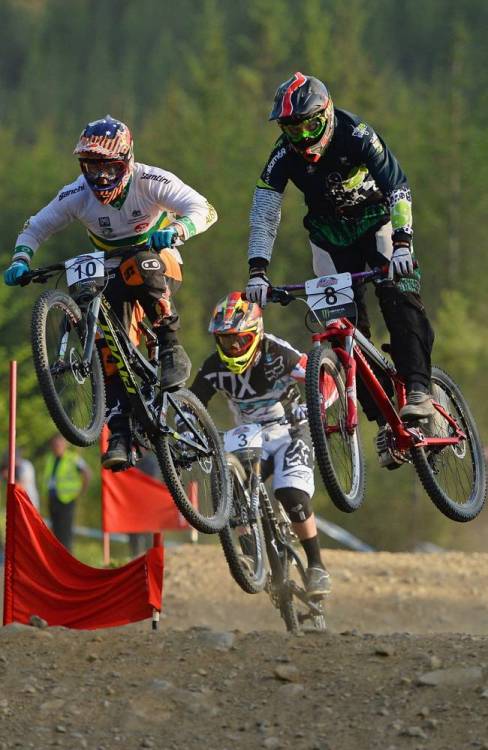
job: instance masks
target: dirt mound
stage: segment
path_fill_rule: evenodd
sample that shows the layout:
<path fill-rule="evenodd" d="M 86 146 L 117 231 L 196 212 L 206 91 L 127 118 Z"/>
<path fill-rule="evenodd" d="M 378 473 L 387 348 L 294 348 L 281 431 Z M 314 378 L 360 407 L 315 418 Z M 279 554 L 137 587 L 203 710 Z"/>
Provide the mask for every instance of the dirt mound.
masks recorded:
<path fill-rule="evenodd" d="M 40 629 L 14 625 L 0 630 L 0 749 L 50 747 L 136 750 L 140 748 L 246 750 L 258 748 L 305 750 L 394 750 L 419 748 L 433 750 L 488 749 L 488 555 L 414 555 L 327 553 L 334 586 L 328 609 L 329 633 L 289 637 L 265 594 L 252 597 L 242 594 L 229 578 L 219 548 L 208 546 L 168 549 L 164 615 L 159 632 L 151 633 L 149 623 L 93 633 L 54 628 Z"/>

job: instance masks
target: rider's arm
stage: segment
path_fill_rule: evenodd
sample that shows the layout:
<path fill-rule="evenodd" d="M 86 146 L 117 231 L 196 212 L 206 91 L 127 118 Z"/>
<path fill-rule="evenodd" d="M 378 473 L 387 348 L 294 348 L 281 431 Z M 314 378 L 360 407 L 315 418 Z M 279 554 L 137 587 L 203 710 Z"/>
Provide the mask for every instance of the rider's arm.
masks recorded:
<path fill-rule="evenodd" d="M 22 230 L 18 236 L 16 241 L 13 260 L 24 260 L 29 263 L 40 244 L 72 222 L 76 217 L 76 209 L 84 195 L 86 188 L 84 178 L 81 177 L 73 183 L 62 188 L 53 200 L 33 216 L 26 221 Z"/>
<path fill-rule="evenodd" d="M 141 184 L 161 210 L 170 212 L 176 217 L 171 225 L 176 227 L 180 240 L 186 240 L 205 231 L 217 221 L 217 212 L 207 199 L 172 173 L 155 167 L 151 167 L 139 177 Z"/>
<path fill-rule="evenodd" d="M 273 247 L 281 218 L 281 206 L 283 198 L 283 194 L 287 184 L 288 176 L 286 163 L 289 149 L 281 137 L 277 142 L 263 170 L 255 188 L 250 215 L 250 229 L 248 253 L 249 264 L 251 268 L 266 268 L 271 258 Z"/>
<path fill-rule="evenodd" d="M 190 389 L 200 400 L 204 405 L 206 407 L 211 399 L 217 391 L 216 382 L 216 376 L 215 367 L 211 366 L 215 359 L 215 355 L 212 355 L 207 358 L 198 372 L 190 388 Z"/>
<path fill-rule="evenodd" d="M 362 137 L 352 136 L 360 149 L 362 161 L 368 168 L 371 175 L 388 202 L 394 241 L 410 243 L 413 234 L 412 221 L 412 199 L 406 176 L 396 158 L 382 139 L 369 125 L 365 125 Z"/>

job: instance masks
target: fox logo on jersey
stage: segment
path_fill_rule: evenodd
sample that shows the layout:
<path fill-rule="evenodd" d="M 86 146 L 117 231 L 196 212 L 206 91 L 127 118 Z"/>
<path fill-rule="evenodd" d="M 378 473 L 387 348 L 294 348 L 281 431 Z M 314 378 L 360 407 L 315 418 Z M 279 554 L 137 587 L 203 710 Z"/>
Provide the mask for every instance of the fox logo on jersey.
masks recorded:
<path fill-rule="evenodd" d="M 300 438 L 292 443 L 286 451 L 284 459 L 284 470 L 292 469 L 299 466 L 311 466 L 311 449 L 304 440 Z"/>

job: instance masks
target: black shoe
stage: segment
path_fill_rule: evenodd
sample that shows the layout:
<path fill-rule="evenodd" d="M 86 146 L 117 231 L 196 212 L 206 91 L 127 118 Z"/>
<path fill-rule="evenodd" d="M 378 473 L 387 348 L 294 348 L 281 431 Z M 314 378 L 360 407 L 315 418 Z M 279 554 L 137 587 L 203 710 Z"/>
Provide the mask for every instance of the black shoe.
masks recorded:
<path fill-rule="evenodd" d="M 101 460 L 103 468 L 115 471 L 120 470 L 129 466 L 129 462 L 131 446 L 130 432 L 125 431 L 113 432 L 109 440 L 108 450 L 102 455 Z"/>
<path fill-rule="evenodd" d="M 312 599 L 321 599 L 327 596 L 331 590 L 331 585 L 330 576 L 327 570 L 321 567 L 310 566 L 306 572 L 306 586 L 307 598 Z"/>
<path fill-rule="evenodd" d="M 403 421 L 408 422 L 415 422 L 423 419 L 427 419 L 435 415 L 436 411 L 433 405 L 431 394 L 418 390 L 411 390 L 407 396 L 407 402 L 404 407 L 400 410 L 400 416 Z"/>
<path fill-rule="evenodd" d="M 191 362 L 183 347 L 179 344 L 171 344 L 160 349 L 161 375 L 161 388 L 166 389 L 181 386 L 189 378 L 191 370 Z"/>

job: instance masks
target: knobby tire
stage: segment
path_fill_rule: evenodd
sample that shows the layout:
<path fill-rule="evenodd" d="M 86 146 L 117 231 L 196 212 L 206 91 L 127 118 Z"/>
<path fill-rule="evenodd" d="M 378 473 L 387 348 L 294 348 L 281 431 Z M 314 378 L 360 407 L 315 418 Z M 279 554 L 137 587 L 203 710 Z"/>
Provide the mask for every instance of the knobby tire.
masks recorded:
<path fill-rule="evenodd" d="M 83 337 L 82 314 L 76 302 L 67 294 L 58 290 L 47 290 L 39 296 L 33 307 L 31 325 L 31 338 L 34 364 L 41 392 L 49 412 L 60 433 L 71 443 L 78 446 L 86 447 L 96 442 L 100 435 L 105 419 L 105 391 L 103 373 L 98 353 L 95 347 L 92 354 L 90 379 L 91 389 L 91 412 L 87 425 L 77 425 L 67 412 L 57 392 L 51 370 L 54 363 L 50 363 L 47 342 L 47 325 L 49 312 L 56 308 L 66 315 L 72 326 L 71 330 L 75 332 L 80 343 L 81 352 Z"/>

